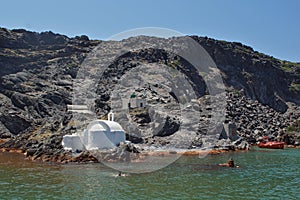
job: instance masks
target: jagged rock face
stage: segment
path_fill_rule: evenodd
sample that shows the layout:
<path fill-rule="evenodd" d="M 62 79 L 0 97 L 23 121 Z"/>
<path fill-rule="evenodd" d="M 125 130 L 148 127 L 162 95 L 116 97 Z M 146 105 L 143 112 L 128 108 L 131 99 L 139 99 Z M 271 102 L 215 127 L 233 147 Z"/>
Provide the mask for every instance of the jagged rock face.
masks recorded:
<path fill-rule="evenodd" d="M 61 132 L 61 122 L 65 125 L 70 117 L 66 110 L 66 104 L 71 104 L 72 81 L 76 76 L 78 67 L 84 58 L 86 53 L 100 42 L 90 42 L 86 36 L 71 38 L 50 32 L 46 32 L 40 34 L 23 30 L 9 30 L 1 28 L 0 31 L 0 94 L 1 103 L 0 108 L 0 128 L 0 137 L 5 138 L 14 138 L 17 134 L 19 138 L 26 133 L 46 135 L 48 136 L 57 132 Z M 27 143 L 29 148 L 32 143 L 30 138 Z M 21 144 L 15 144 L 17 147 Z M 24 136 L 26 140 L 29 138 Z"/>
<path fill-rule="evenodd" d="M 72 104 L 73 81 L 77 74 L 78 68 L 88 53 L 96 46 L 105 43 L 100 41 L 93 41 L 84 36 L 72 38 L 50 32 L 40 33 L 29 32 L 24 30 L 9 30 L 0 28 L 0 130 L 0 138 L 13 138 L 7 146 L 15 146 L 27 149 L 40 147 L 38 143 L 48 147 L 61 148 L 60 143 L 48 138 L 53 137 L 59 140 L 65 133 L 72 133 L 75 129 L 72 120 L 72 115 L 66 111 L 66 104 Z M 285 112 L 287 108 L 286 102 L 290 101 L 300 105 L 300 78 L 299 63 L 284 62 L 256 52 L 251 48 L 238 43 L 231 43 L 200 37 L 192 37 L 203 46 L 212 57 L 220 70 L 226 86 L 232 90 L 239 90 L 243 89 L 243 93 L 248 97 L 281 112 Z M 110 99 L 110 89 L 116 84 L 115 79 L 123 76 L 127 71 L 144 63 L 157 63 L 172 66 L 175 60 L 180 66 L 179 70 L 188 77 L 190 83 L 200 98 L 208 92 L 202 77 L 193 73 L 194 69 L 182 59 L 163 50 L 150 49 L 127 53 L 118 58 L 108 69 L 98 84 L 97 91 L 98 97 L 95 102 L 96 110 L 99 116 L 106 114 L 110 107 L 108 103 Z M 180 122 L 173 120 L 173 116 L 169 116 L 166 127 L 154 137 L 171 137 L 178 128 Z M 209 115 L 202 114 L 200 118 L 200 124 L 201 130 L 205 131 L 205 124 Z M 149 123 L 149 117 L 144 115 L 145 120 L 136 122 Z M 171 93 L 167 95 L 173 98 L 173 103 L 179 100 Z M 105 42 L 108 45 L 117 45 L 117 42 Z M 140 142 L 144 142 L 143 138 L 136 138 Z M 148 135 L 145 139 L 152 140 Z M 167 105 L 169 102 L 159 102 Z M 242 119 L 235 119 L 240 123 Z M 164 96 L 163 93 L 156 96 Z"/>
<path fill-rule="evenodd" d="M 44 71 L 46 67 L 55 62 L 58 68 L 60 64 L 64 64 L 64 70 L 68 70 L 69 66 L 74 66 L 83 60 L 84 54 L 90 51 L 94 45 L 96 45 L 100 42 L 89 41 L 86 36 L 76 37 L 71 39 L 65 36 L 48 32 L 38 33 L 26 31 L 22 29 L 14 30 L 11 31 L 6 29 L 0 28 L 0 38 L 1 58 L 0 63 L 1 67 L 0 76 L 21 72 L 26 69 L 35 71 L 40 70 Z"/>
<path fill-rule="evenodd" d="M 248 98 L 255 99 L 281 112 L 285 112 L 287 109 L 285 102 L 290 101 L 299 104 L 300 102 L 300 88 L 294 90 L 293 85 L 299 85 L 300 81 L 299 70 L 300 64 L 298 63 L 287 65 L 285 61 L 281 61 L 272 57 L 264 55 L 255 51 L 250 47 L 235 42 L 231 43 L 198 37 L 192 37 L 196 40 L 205 48 L 215 61 L 218 67 L 223 73 L 223 78 L 225 83 L 228 87 L 232 87 L 239 90 L 243 89 L 245 94 Z"/>

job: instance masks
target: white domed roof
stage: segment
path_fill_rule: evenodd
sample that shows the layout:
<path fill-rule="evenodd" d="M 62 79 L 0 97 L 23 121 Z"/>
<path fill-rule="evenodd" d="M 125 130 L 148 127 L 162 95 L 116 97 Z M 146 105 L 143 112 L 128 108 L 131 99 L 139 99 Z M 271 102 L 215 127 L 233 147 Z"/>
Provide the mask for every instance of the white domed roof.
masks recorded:
<path fill-rule="evenodd" d="M 98 124 L 94 124 L 91 126 L 90 126 L 88 130 L 91 131 L 104 131 L 107 129 L 104 127 L 99 123 Z"/>
<path fill-rule="evenodd" d="M 106 131 L 110 132 L 121 131 L 125 132 L 124 131 L 120 124 L 114 121 L 102 120 L 96 120 L 92 122 L 88 125 L 88 130 L 91 131 Z"/>

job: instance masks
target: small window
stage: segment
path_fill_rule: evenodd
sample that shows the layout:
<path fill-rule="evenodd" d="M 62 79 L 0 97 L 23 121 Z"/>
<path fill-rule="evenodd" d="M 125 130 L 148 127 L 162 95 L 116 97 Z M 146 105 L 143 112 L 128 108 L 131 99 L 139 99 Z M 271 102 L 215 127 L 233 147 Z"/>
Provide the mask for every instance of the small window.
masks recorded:
<path fill-rule="evenodd" d="M 141 101 L 140 105 L 141 109 L 143 107 L 143 103 Z"/>

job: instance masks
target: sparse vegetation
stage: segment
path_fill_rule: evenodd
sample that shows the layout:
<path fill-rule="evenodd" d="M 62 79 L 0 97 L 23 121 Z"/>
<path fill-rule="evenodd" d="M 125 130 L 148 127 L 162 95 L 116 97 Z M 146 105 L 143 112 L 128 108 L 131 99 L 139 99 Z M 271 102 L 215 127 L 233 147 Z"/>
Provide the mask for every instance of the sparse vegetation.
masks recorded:
<path fill-rule="evenodd" d="M 287 61 L 283 60 L 285 61 L 281 61 L 281 67 L 284 71 L 289 72 L 293 71 L 293 67 L 294 69 L 297 65 L 297 63 L 289 62 L 291 61 Z"/>
<path fill-rule="evenodd" d="M 79 64 L 74 62 L 70 62 L 65 65 L 70 68 L 77 67 L 78 65 Z"/>
<path fill-rule="evenodd" d="M 296 127 L 292 125 L 291 125 L 287 127 L 287 132 L 295 132 L 296 131 Z"/>
<path fill-rule="evenodd" d="M 242 94 L 241 90 L 235 89 L 233 89 L 233 93 L 238 95 L 242 95 Z"/>
<path fill-rule="evenodd" d="M 300 90 L 300 84 L 298 83 L 292 83 L 289 87 L 289 91 L 292 92 L 299 92 Z"/>
<path fill-rule="evenodd" d="M 172 60 L 172 61 L 168 63 L 168 66 L 175 69 L 178 68 L 176 67 L 180 65 L 180 64 L 179 60 Z"/>
<path fill-rule="evenodd" d="M 297 120 L 295 123 L 287 127 L 287 132 L 300 132 L 300 120 Z"/>
<path fill-rule="evenodd" d="M 147 113 L 148 111 L 148 109 L 146 108 L 131 108 L 129 112 L 131 116 L 132 115 L 140 115 L 144 113 Z"/>

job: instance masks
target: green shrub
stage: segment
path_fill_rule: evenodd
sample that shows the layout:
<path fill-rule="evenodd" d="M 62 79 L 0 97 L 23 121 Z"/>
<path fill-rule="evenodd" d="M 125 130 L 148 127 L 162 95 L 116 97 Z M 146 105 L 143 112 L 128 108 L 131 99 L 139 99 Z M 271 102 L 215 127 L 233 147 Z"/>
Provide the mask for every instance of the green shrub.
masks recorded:
<path fill-rule="evenodd" d="M 176 69 L 178 65 L 179 67 L 180 63 L 178 60 L 174 60 L 168 63 L 169 68 L 170 67 Z"/>
<path fill-rule="evenodd" d="M 293 92 L 297 92 L 300 91 L 300 84 L 298 83 L 292 83 L 289 87 L 289 91 Z"/>
<path fill-rule="evenodd" d="M 291 125 L 287 127 L 287 132 L 295 132 L 296 131 L 296 127 L 292 125 Z"/>
<path fill-rule="evenodd" d="M 295 123 L 287 127 L 287 132 L 299 132 L 300 134 L 300 120 L 297 120 Z"/>

